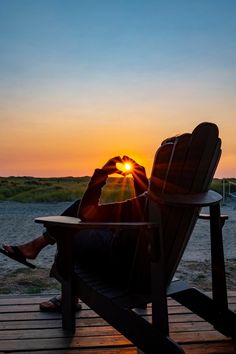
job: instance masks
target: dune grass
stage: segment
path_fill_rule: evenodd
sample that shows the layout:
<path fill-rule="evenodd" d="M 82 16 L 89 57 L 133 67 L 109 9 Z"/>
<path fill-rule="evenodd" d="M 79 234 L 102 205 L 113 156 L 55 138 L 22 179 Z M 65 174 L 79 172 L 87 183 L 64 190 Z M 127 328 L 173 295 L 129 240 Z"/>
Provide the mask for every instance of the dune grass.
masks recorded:
<path fill-rule="evenodd" d="M 0 201 L 13 201 L 26 203 L 33 202 L 53 202 L 72 201 L 82 197 L 85 190 L 90 179 L 91 178 L 86 176 L 84 177 L 73 177 L 51 178 L 18 177 L 0 177 Z M 117 200 L 122 200 L 132 196 L 133 195 L 132 180 L 129 178 L 109 178 L 106 185 L 103 190 L 102 197 L 102 201 L 105 202 Z"/>
<path fill-rule="evenodd" d="M 43 178 L 26 177 L 0 177 L 0 201 L 14 201 L 26 203 L 33 202 L 53 202 L 72 201 L 82 197 L 85 190 L 90 179 L 88 176 L 80 177 Z M 132 178 L 119 178 L 112 177 L 108 179 L 107 183 L 103 189 L 102 196 L 102 202 L 111 202 L 117 200 L 123 200 L 133 196 L 134 191 L 133 189 Z M 222 194 L 222 179 L 214 179 L 210 188 Z M 236 192 L 236 184 L 231 186 L 231 192 Z M 226 180 L 236 183 L 236 178 Z"/>

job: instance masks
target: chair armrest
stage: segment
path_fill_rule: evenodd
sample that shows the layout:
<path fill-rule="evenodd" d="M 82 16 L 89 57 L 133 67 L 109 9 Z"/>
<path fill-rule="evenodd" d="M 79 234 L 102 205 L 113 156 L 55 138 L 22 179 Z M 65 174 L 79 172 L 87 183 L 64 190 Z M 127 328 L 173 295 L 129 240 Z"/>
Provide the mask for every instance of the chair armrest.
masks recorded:
<path fill-rule="evenodd" d="M 218 203 L 222 200 L 222 196 L 216 192 L 209 190 L 209 191 L 201 193 L 189 194 L 164 194 L 164 193 L 157 196 L 152 194 L 151 193 L 150 198 L 159 204 L 164 204 L 172 206 L 185 207 L 199 207 L 210 206 Z"/>
<path fill-rule="evenodd" d="M 113 229 L 130 229 L 145 228 L 149 229 L 151 228 L 155 228 L 159 226 L 159 222 L 83 222 L 78 218 L 66 216 L 47 216 L 35 218 L 35 222 L 42 224 L 46 226 L 59 226 L 68 228 L 79 229 L 101 229 L 99 228 L 106 229 L 104 228 Z"/>

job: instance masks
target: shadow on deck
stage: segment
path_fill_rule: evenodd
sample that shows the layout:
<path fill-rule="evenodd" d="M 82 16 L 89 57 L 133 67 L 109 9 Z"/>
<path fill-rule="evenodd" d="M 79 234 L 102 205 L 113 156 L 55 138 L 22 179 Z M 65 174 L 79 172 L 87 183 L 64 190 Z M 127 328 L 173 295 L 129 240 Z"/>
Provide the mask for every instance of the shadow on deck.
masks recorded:
<path fill-rule="evenodd" d="M 61 318 L 60 314 L 39 313 L 39 303 L 50 296 L 14 296 L 0 296 L 0 354 L 6 353 L 16 354 L 14 353 L 61 354 L 69 353 L 94 354 L 131 354 L 136 353 L 137 349 L 124 337 L 109 325 L 93 311 L 89 309 L 86 305 L 82 304 L 83 310 L 77 314 L 77 328 L 74 336 L 64 332 L 61 328 Z M 210 325 L 191 313 L 191 312 L 170 299 L 168 303 L 171 337 L 181 345 L 187 354 L 211 354 L 216 353 L 220 354 L 232 353 L 236 353 L 236 343 L 220 334 Z M 236 311 L 236 291 L 229 291 L 229 298 L 230 308 Z M 139 310 L 147 319 L 151 319 L 151 308 L 150 306 L 145 310 Z"/>

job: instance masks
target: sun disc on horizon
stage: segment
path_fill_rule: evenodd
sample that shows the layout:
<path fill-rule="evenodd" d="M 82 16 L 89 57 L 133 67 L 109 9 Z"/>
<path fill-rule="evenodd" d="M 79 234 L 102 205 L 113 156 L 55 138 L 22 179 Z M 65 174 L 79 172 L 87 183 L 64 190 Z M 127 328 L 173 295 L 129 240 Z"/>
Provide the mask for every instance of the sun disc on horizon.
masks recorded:
<path fill-rule="evenodd" d="M 124 165 L 125 171 L 131 171 L 132 167 L 131 163 L 125 163 Z"/>
<path fill-rule="evenodd" d="M 123 163 L 117 163 L 116 165 L 117 169 L 124 173 L 124 174 L 128 175 L 131 171 L 133 167 L 131 163 L 129 162 L 125 162 Z"/>

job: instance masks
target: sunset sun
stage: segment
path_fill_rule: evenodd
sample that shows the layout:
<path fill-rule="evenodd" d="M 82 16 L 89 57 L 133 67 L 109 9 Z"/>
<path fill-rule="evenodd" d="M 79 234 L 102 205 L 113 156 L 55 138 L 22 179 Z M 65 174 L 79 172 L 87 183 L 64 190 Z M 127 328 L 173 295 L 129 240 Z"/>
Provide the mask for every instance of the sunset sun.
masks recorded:
<path fill-rule="evenodd" d="M 127 172 L 132 170 L 132 166 L 131 163 L 125 163 L 124 166 L 125 171 L 127 171 Z"/>
<path fill-rule="evenodd" d="M 117 163 L 117 169 L 121 171 L 122 172 L 124 173 L 122 174 L 129 174 L 131 171 L 133 167 L 131 163 L 129 162 L 125 162 L 121 163 Z"/>

